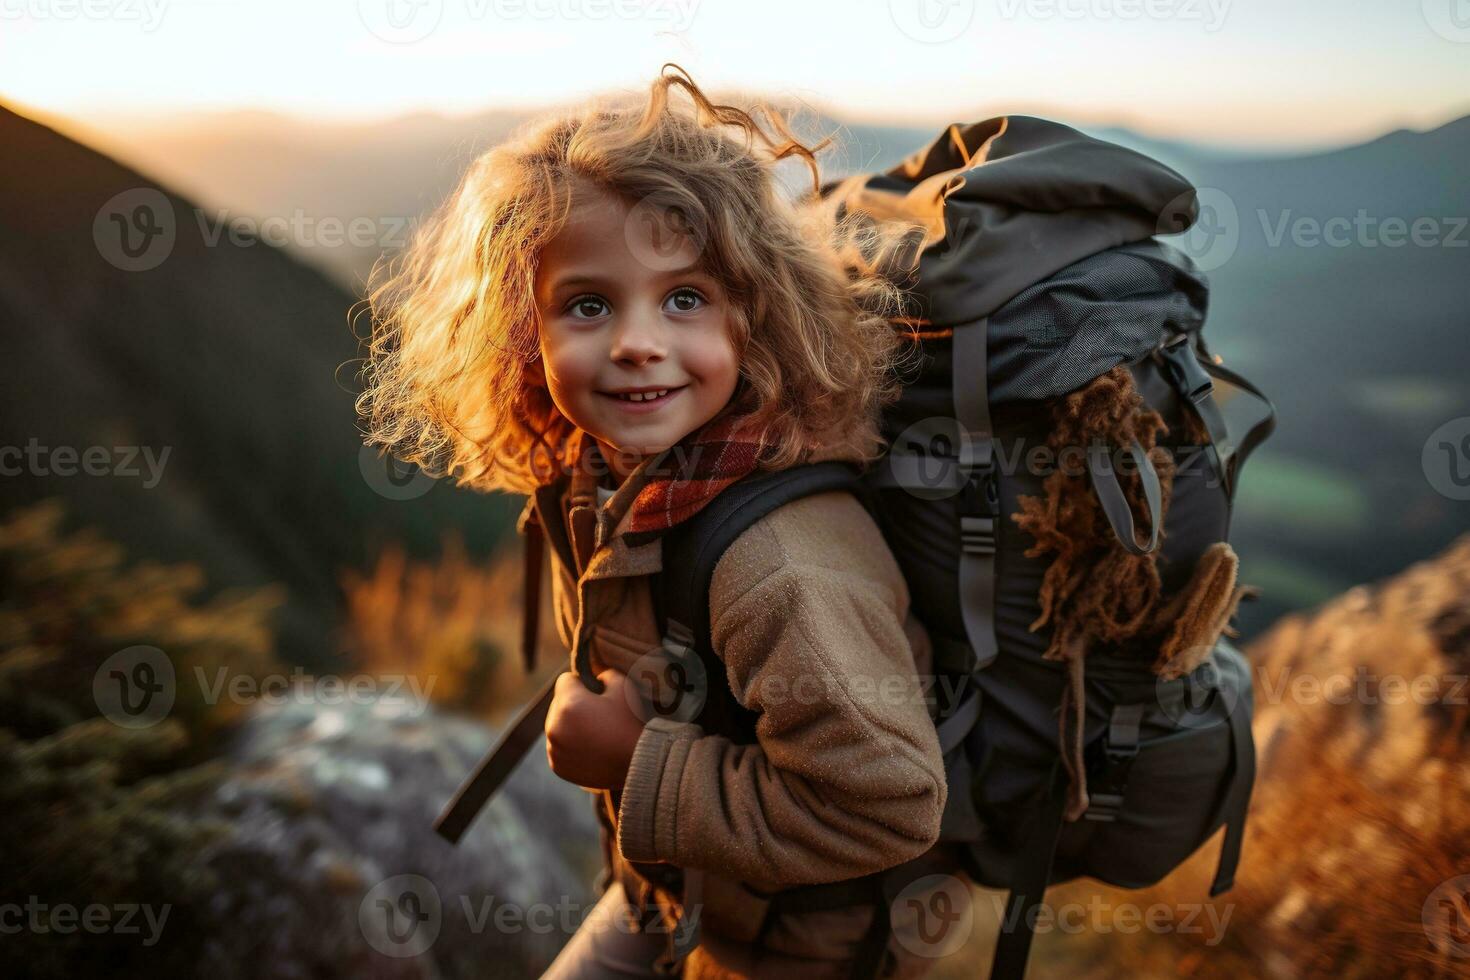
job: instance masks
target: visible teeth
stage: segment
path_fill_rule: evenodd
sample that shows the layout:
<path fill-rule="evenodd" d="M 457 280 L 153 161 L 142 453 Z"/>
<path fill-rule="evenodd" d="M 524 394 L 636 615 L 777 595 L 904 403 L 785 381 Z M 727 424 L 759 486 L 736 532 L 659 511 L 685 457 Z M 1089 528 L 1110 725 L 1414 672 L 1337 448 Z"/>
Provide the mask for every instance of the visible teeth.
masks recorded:
<path fill-rule="evenodd" d="M 665 389 L 646 393 L 634 393 L 620 394 L 619 397 L 625 400 L 640 401 L 651 400 L 655 398 L 664 396 L 668 393 L 669 389 Z"/>

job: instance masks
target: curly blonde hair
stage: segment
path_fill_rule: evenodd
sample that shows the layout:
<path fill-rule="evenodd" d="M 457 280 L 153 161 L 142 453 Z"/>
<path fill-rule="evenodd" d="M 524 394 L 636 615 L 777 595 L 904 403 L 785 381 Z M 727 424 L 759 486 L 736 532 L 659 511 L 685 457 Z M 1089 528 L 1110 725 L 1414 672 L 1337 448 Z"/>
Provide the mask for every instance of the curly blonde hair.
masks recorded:
<path fill-rule="evenodd" d="M 810 148 L 794 137 L 784 119 L 764 104 L 757 107 L 777 132 L 773 138 L 746 110 L 712 103 L 679 66 L 667 63 L 643 100 L 603 95 L 570 112 L 534 120 L 472 163 L 455 192 L 416 233 L 403 255 L 374 267 L 366 300 L 373 324 L 356 407 L 365 424 L 364 439 L 403 460 L 476 489 L 529 493 L 574 462 L 567 458 L 575 429 L 527 367 L 540 355 L 534 285 L 540 252 L 566 222 L 574 186 L 585 181 L 630 203 L 654 202 L 698 238 L 704 268 L 730 296 L 732 341 L 739 356 L 739 382 L 730 407 L 749 414 L 778 450 L 762 459 L 761 469 L 779 469 L 801 461 L 838 431 L 870 461 L 882 453 L 877 415 L 900 390 L 905 336 L 897 329 L 906 295 L 902 273 L 914 270 L 923 228 L 905 220 L 882 220 L 838 205 L 854 175 L 825 197 L 815 155 L 832 141 L 830 136 Z M 788 200 L 779 193 L 773 167 L 790 156 L 804 161 L 813 178 L 813 193 Z M 676 87 L 690 96 L 687 107 L 669 97 Z"/>

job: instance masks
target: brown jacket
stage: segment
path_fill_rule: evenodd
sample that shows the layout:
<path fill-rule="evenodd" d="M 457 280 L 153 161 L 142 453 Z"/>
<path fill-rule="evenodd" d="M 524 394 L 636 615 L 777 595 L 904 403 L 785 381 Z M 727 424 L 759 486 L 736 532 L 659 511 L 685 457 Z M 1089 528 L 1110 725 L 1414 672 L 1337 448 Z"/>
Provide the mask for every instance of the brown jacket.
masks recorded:
<path fill-rule="evenodd" d="M 910 596 L 900 570 L 872 518 L 857 499 L 835 490 L 785 504 L 747 530 L 729 548 L 715 570 L 709 598 L 712 643 L 742 704 L 760 713 L 756 745 L 739 745 L 692 724 L 655 716 L 645 727 L 620 794 L 597 790 L 599 815 L 617 845 L 608 848 L 609 873 L 625 884 L 633 901 L 652 899 L 672 917 L 679 914 L 678 897 L 658 888 L 628 862 L 702 869 L 701 944 L 685 961 L 685 980 L 723 976 L 750 969 L 758 951 L 760 975 L 839 976 L 872 916 L 871 907 L 781 917 L 768 934 L 763 952 L 748 947 L 764 913 L 763 891 L 851 878 L 900 864 L 928 852 L 938 836 L 947 788 L 925 677 L 932 661 L 927 633 L 909 613 Z M 628 673 L 637 659 L 660 646 L 647 577 L 661 568 L 661 539 L 631 547 L 622 539 L 623 520 L 657 457 L 638 467 L 599 509 L 596 474 L 576 469 L 558 493 L 570 554 L 550 548 L 556 625 L 576 664 L 577 640 L 585 637 L 594 672 L 609 667 Z M 904 976 L 918 976 L 927 965 L 891 944 Z M 837 444 L 813 459 L 853 458 L 850 448 Z"/>

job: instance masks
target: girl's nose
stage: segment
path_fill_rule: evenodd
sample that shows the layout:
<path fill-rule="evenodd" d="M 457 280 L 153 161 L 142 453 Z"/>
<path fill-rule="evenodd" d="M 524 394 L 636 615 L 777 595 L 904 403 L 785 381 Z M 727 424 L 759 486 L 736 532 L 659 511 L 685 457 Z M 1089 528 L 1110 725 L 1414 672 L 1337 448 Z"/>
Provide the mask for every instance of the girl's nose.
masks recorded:
<path fill-rule="evenodd" d="M 611 356 L 615 361 L 632 365 L 640 365 L 649 361 L 661 359 L 666 355 L 666 342 L 664 329 L 657 317 L 636 314 L 629 317 L 615 328 Z"/>

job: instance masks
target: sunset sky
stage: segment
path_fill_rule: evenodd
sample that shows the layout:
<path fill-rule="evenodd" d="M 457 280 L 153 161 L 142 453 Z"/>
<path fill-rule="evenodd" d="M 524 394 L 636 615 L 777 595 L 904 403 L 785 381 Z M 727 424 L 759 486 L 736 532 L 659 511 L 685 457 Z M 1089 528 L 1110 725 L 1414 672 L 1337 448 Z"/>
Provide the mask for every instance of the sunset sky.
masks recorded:
<path fill-rule="evenodd" d="M 860 121 L 949 122 L 1004 112 L 1043 112 L 1086 123 L 1118 123 L 1160 136 L 1263 146 L 1313 146 L 1367 138 L 1396 127 L 1428 128 L 1470 112 L 1470 0 L 1384 0 L 1349 5 L 1321 0 L 858 0 L 822 4 L 776 0 L 0 0 L 0 102 L 84 119 L 254 107 L 312 117 L 363 119 L 420 110 L 457 114 L 492 107 L 538 107 L 609 88 L 643 88 L 665 60 L 681 63 L 708 89 L 738 88 L 794 98 Z"/>

